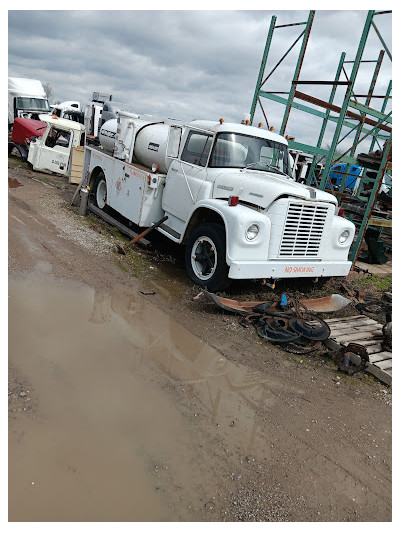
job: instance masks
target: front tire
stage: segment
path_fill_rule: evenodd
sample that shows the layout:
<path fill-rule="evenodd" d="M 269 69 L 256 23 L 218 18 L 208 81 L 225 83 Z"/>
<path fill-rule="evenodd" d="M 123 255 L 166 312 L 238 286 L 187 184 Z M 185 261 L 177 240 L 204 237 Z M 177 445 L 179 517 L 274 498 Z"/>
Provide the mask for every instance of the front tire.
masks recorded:
<path fill-rule="evenodd" d="M 191 280 L 202 287 L 206 287 L 212 291 L 224 290 L 230 285 L 231 281 L 228 277 L 228 267 L 225 260 L 226 254 L 226 241 L 224 228 L 220 225 L 213 223 L 205 223 L 198 225 L 190 235 L 186 244 L 185 259 L 185 264 L 188 275 Z"/>

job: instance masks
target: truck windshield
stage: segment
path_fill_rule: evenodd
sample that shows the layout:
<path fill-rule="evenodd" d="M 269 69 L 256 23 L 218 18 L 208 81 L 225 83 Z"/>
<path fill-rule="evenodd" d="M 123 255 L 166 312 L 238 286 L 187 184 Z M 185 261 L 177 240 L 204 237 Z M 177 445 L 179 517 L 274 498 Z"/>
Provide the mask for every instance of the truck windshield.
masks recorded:
<path fill-rule="evenodd" d="M 216 140 L 214 144 L 210 160 L 209 167 L 236 168 L 250 168 L 256 170 L 266 171 L 281 174 L 289 175 L 289 171 L 288 150 L 286 145 L 272 140 L 242 134 L 225 132 L 217 134 Z"/>
<path fill-rule="evenodd" d="M 49 103 L 48 105 L 48 100 L 44 99 L 25 97 L 17 97 L 16 107 L 20 110 L 32 111 L 45 112 L 50 110 Z"/>

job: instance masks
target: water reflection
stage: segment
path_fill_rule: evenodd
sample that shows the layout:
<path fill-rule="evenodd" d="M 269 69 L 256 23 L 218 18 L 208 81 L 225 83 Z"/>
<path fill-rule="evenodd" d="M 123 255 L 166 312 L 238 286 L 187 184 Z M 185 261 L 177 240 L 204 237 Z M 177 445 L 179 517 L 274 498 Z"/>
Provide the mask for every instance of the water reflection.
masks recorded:
<path fill-rule="evenodd" d="M 102 317 L 108 321 L 112 316 L 114 321 L 118 321 L 120 330 L 135 348 L 131 352 L 133 362 L 132 371 L 139 373 L 149 359 L 161 366 L 169 376 L 184 386 L 190 385 L 201 402 L 209 411 L 213 423 L 220 423 L 227 419 L 242 423 L 242 429 L 246 427 L 249 435 L 247 445 L 250 449 L 254 447 L 260 423 L 255 413 L 257 407 L 273 407 L 275 398 L 265 385 L 265 380 L 259 373 L 244 366 L 232 363 L 224 357 L 216 350 L 194 335 L 172 317 L 158 308 L 146 298 L 129 286 L 117 285 L 108 294 L 103 291 L 95 291 L 93 302 L 92 317 Z"/>

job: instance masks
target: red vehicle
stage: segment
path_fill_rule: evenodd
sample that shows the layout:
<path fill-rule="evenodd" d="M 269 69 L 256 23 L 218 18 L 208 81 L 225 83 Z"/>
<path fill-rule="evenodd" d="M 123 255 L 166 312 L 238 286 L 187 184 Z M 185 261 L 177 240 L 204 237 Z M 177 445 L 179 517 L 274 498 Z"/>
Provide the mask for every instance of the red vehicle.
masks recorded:
<path fill-rule="evenodd" d="M 27 159 L 31 137 L 38 137 L 43 135 L 46 130 L 47 124 L 42 121 L 24 118 L 15 118 L 14 121 L 11 138 L 8 145 L 8 154 L 20 157 L 22 161 L 26 161 Z"/>

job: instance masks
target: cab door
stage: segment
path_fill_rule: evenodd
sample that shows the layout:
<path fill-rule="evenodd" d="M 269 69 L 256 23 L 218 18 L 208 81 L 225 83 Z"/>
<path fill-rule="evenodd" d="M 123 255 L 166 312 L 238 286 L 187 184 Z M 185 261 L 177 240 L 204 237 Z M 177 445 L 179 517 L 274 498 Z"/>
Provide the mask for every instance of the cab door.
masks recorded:
<path fill-rule="evenodd" d="M 53 172 L 64 175 L 67 173 L 70 154 L 71 150 L 72 132 L 58 127 L 52 126 L 47 133 L 46 137 L 42 139 L 42 143 L 37 163 L 37 168 Z"/>
<path fill-rule="evenodd" d="M 189 130 L 183 150 L 180 157 L 173 157 L 167 173 L 163 196 L 162 207 L 167 213 L 169 212 L 181 220 L 186 221 L 197 199 L 199 191 L 202 185 L 207 179 L 207 170 L 206 166 L 212 143 L 213 137 L 210 133 L 197 130 Z"/>

